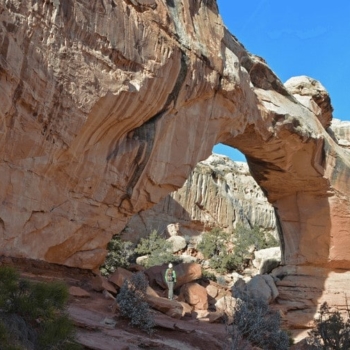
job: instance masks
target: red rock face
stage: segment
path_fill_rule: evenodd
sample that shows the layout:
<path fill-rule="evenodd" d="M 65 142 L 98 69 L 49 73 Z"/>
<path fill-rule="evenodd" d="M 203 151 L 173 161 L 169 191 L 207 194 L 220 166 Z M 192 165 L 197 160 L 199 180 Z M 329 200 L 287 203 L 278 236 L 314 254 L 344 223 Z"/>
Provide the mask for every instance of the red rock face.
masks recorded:
<path fill-rule="evenodd" d="M 316 308 L 317 300 L 331 289 L 332 283 L 324 280 L 328 272 L 333 279 L 337 271 L 346 271 L 350 268 L 349 155 L 326 131 L 330 118 L 324 105 L 325 97 L 306 103 L 304 94 L 298 101 L 282 84 L 262 59 L 248 54 L 241 44 L 225 29 L 218 14 L 215 1 L 115 1 L 87 0 L 42 2 L 2 0 L 0 4 L 0 193 L 2 201 L 0 209 L 0 252 L 6 255 L 39 259 L 70 266 L 92 269 L 104 260 L 106 245 L 112 235 L 121 231 L 131 216 L 154 205 L 169 193 L 182 185 L 196 164 L 210 155 L 213 145 L 220 142 L 233 146 L 245 153 L 252 173 L 274 207 L 278 218 L 285 264 L 289 266 L 308 266 L 310 275 L 320 268 L 326 273 L 318 274 L 319 290 L 311 299 L 311 313 Z"/>

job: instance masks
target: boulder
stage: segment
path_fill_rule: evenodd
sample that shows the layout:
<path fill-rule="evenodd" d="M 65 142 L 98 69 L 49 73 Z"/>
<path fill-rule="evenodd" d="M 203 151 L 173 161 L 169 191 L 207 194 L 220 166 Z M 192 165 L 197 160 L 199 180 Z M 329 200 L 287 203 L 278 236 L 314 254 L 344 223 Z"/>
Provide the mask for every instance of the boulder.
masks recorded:
<path fill-rule="evenodd" d="M 107 278 L 100 275 L 96 275 L 92 280 L 91 283 L 92 289 L 99 292 L 105 290 L 111 293 L 116 294 L 117 292 L 115 288 L 112 283 L 109 282 Z"/>
<path fill-rule="evenodd" d="M 179 234 L 179 223 L 174 223 L 176 224 L 171 224 L 167 225 L 166 230 L 167 234 L 171 237 L 180 235 Z"/>
<path fill-rule="evenodd" d="M 192 263 L 197 261 L 198 259 L 194 256 L 189 255 L 185 253 L 185 254 L 180 255 L 180 260 L 181 258 L 182 263 Z"/>
<path fill-rule="evenodd" d="M 225 296 L 217 300 L 217 302 L 215 304 L 216 311 L 220 313 L 221 312 L 225 314 L 227 316 L 229 324 L 232 323 L 234 314 L 234 308 L 236 304 L 236 298 L 235 298 L 231 296 Z"/>
<path fill-rule="evenodd" d="M 252 278 L 246 285 L 248 293 L 253 297 L 257 298 L 261 298 L 267 302 L 267 303 L 271 303 L 275 300 L 279 293 L 275 284 L 273 277 L 269 275 L 257 275 Z"/>
<path fill-rule="evenodd" d="M 145 267 L 141 265 L 136 263 L 133 263 L 128 266 L 128 270 L 132 272 L 140 272 L 145 270 Z"/>
<path fill-rule="evenodd" d="M 186 248 L 187 244 L 185 238 L 181 236 L 172 236 L 166 240 L 172 244 L 172 252 L 175 253 L 182 250 Z"/>
<path fill-rule="evenodd" d="M 274 268 L 278 267 L 281 261 L 281 248 L 279 247 L 270 247 L 272 248 L 268 248 L 260 250 L 254 252 L 254 255 L 253 266 L 259 270 L 259 274 L 261 274 L 270 273 Z"/>
<path fill-rule="evenodd" d="M 141 266 L 145 263 L 148 258 L 148 255 L 143 255 L 145 256 L 140 256 L 136 258 L 136 263 L 137 265 L 141 265 Z"/>
<path fill-rule="evenodd" d="M 222 311 L 216 311 L 214 312 L 209 312 L 208 318 L 210 323 L 222 323 L 224 321 L 224 317 L 225 313 Z"/>
<path fill-rule="evenodd" d="M 177 281 L 174 288 L 179 288 L 184 284 L 199 279 L 202 275 L 201 269 L 201 265 L 196 263 L 180 263 L 182 264 L 175 265 L 174 268 L 177 277 Z M 159 286 L 166 290 L 167 286 L 164 277 L 167 268 L 167 264 L 155 266 L 149 268 L 144 271 L 147 276 L 151 287 L 154 286 Z"/>
<path fill-rule="evenodd" d="M 208 308 L 208 297 L 207 293 L 206 288 L 196 283 L 187 283 L 181 287 L 179 299 L 184 301 L 193 307 L 195 311 L 200 310 L 207 310 Z"/>
<path fill-rule="evenodd" d="M 152 288 L 149 286 L 147 286 L 146 290 L 146 294 L 149 296 L 155 297 L 159 297 L 158 293 Z"/>
<path fill-rule="evenodd" d="M 191 314 L 192 318 L 197 319 L 207 319 L 207 321 L 209 321 L 209 317 L 208 319 L 209 314 L 208 310 L 193 310 Z"/>
<path fill-rule="evenodd" d="M 165 272 L 167 268 L 167 264 L 163 264 L 163 265 L 152 266 L 152 267 L 146 269 L 144 272 L 148 278 L 150 286 L 153 287 L 159 287 L 159 286 L 164 289 L 168 288 L 167 287 L 164 277 L 165 276 Z"/>
<path fill-rule="evenodd" d="M 182 263 L 174 267 L 177 275 L 177 279 L 176 288 L 177 288 L 185 284 L 196 280 L 202 277 L 202 269 L 200 264 L 194 263 Z"/>
<path fill-rule="evenodd" d="M 254 258 L 253 263 L 254 267 L 259 268 L 265 259 L 272 259 L 281 260 L 281 248 L 279 247 L 271 247 L 269 248 L 262 249 L 254 252 Z"/>
<path fill-rule="evenodd" d="M 232 294 L 235 298 L 242 298 L 242 294 L 243 296 L 246 292 L 247 294 L 247 282 L 243 279 L 238 279 L 231 288 Z"/>
<path fill-rule="evenodd" d="M 110 276 L 109 277 L 109 281 L 111 282 L 120 288 L 123 284 L 126 279 L 131 279 L 133 273 L 123 268 L 117 268 L 115 272 Z M 148 285 L 146 290 L 146 294 L 150 296 L 159 297 L 156 291 Z"/>
<path fill-rule="evenodd" d="M 323 126 L 327 128 L 331 125 L 332 119 L 332 115 L 333 109 L 329 95 L 324 86 L 318 81 L 312 78 L 305 76 L 296 76 L 298 77 L 293 77 L 286 81 L 284 85 L 291 94 L 302 104 L 314 112 Z"/>
<path fill-rule="evenodd" d="M 259 270 L 259 274 L 265 275 L 263 274 L 269 274 L 281 264 L 281 261 L 276 259 L 267 259 L 263 261 Z"/>
<path fill-rule="evenodd" d="M 208 284 L 206 287 L 206 289 L 208 296 L 212 298 L 216 298 L 218 294 L 218 288 L 215 286 L 211 284 Z"/>
<path fill-rule="evenodd" d="M 243 279 L 243 276 L 236 272 L 233 272 L 231 276 L 232 282 L 235 283 L 240 279 Z"/>
<path fill-rule="evenodd" d="M 184 308 L 183 304 L 177 301 L 159 297 L 157 296 L 146 294 L 146 295 L 145 299 L 150 306 L 150 307 L 163 313 L 173 318 L 178 319 L 185 315 L 185 310 L 189 310 L 191 308 L 189 307 Z"/>
<path fill-rule="evenodd" d="M 113 274 L 110 275 L 108 279 L 112 283 L 120 288 L 125 280 L 125 279 L 129 279 L 132 277 L 133 273 L 123 268 L 118 267 Z"/>
<path fill-rule="evenodd" d="M 183 307 L 183 316 L 187 315 L 191 315 L 193 310 L 193 307 L 185 302 L 183 301 L 177 300 Z"/>

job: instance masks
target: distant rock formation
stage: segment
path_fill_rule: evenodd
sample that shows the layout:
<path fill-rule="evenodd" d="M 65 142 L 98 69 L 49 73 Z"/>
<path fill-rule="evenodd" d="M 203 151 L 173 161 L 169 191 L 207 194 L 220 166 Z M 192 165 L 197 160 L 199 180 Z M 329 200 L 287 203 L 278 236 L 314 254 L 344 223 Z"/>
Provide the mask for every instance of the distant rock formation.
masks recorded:
<path fill-rule="evenodd" d="M 123 239 L 137 241 L 140 236 L 145 236 L 154 230 L 161 232 L 167 232 L 167 225 L 178 224 L 178 234 L 182 236 L 196 237 L 216 227 L 220 228 L 228 232 L 232 232 L 238 223 L 248 227 L 258 226 L 270 232 L 277 238 L 276 223 L 274 209 L 267 200 L 262 190 L 250 174 L 247 162 L 235 162 L 222 155 L 213 154 L 206 160 L 198 163 L 182 187 L 168 196 L 150 209 L 141 212 L 132 217 L 123 233 Z"/>
<path fill-rule="evenodd" d="M 330 129 L 330 132 L 333 132 L 334 134 L 335 139 L 338 144 L 344 148 L 350 149 L 350 121 L 342 121 L 338 119 L 333 119 L 332 122 Z"/>

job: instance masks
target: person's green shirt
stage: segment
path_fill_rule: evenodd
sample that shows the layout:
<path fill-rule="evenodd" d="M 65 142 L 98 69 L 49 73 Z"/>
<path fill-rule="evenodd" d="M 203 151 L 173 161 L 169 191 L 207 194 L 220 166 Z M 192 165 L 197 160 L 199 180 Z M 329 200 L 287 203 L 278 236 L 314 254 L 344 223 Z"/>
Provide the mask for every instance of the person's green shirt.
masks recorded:
<path fill-rule="evenodd" d="M 168 268 L 165 273 L 165 281 L 168 282 L 172 282 L 176 283 L 176 273 L 174 269 L 170 268 Z"/>

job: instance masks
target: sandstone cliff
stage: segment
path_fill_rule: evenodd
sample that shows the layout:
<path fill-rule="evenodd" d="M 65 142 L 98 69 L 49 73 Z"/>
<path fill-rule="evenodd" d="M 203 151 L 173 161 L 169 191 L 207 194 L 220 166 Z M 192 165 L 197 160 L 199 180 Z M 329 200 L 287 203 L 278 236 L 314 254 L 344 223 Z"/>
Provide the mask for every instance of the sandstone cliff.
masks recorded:
<path fill-rule="evenodd" d="M 248 165 L 243 162 L 235 162 L 224 156 L 213 154 L 208 159 L 198 163 L 182 187 L 176 191 L 171 193 L 160 202 L 148 210 L 139 213 L 132 217 L 123 233 L 124 239 L 137 241 L 140 236 L 145 236 L 155 229 L 159 232 L 167 231 L 167 225 L 179 223 L 178 233 L 183 236 L 195 237 L 218 226 L 229 233 L 239 224 L 249 227 L 257 225 L 277 236 L 274 208 L 267 200 L 263 192 L 249 173 Z"/>
<path fill-rule="evenodd" d="M 330 131 L 333 132 L 337 143 L 341 146 L 348 149 L 350 148 L 350 122 L 348 121 L 342 121 L 338 119 L 333 119 L 331 124 Z"/>
<path fill-rule="evenodd" d="M 246 155 L 251 173 L 275 209 L 286 271 L 290 276 L 284 287 L 289 298 L 298 297 L 300 302 L 288 309 L 289 313 L 304 313 L 310 319 L 323 295 L 337 295 L 335 284 L 341 276 L 346 281 L 350 267 L 350 189 L 348 185 L 350 170 L 349 151 L 341 147 L 328 132 L 331 115 L 326 93 L 314 80 L 310 79 L 311 94 L 301 94 L 304 85 L 284 86 L 262 59 L 250 54 L 223 26 L 215 0 L 109 0 L 60 0 L 36 1 L 0 0 L 0 195 L 2 199 L 0 210 L 0 252 L 7 255 L 45 260 L 49 262 L 94 269 L 103 260 L 107 243 L 113 234 L 121 231 L 131 216 L 154 205 L 173 191 L 182 186 L 197 163 L 210 155 L 213 145 L 220 142 L 238 149 Z M 302 282 L 301 276 L 315 275 L 317 289 Z M 333 304 L 344 303 L 343 298 L 333 298 Z"/>

